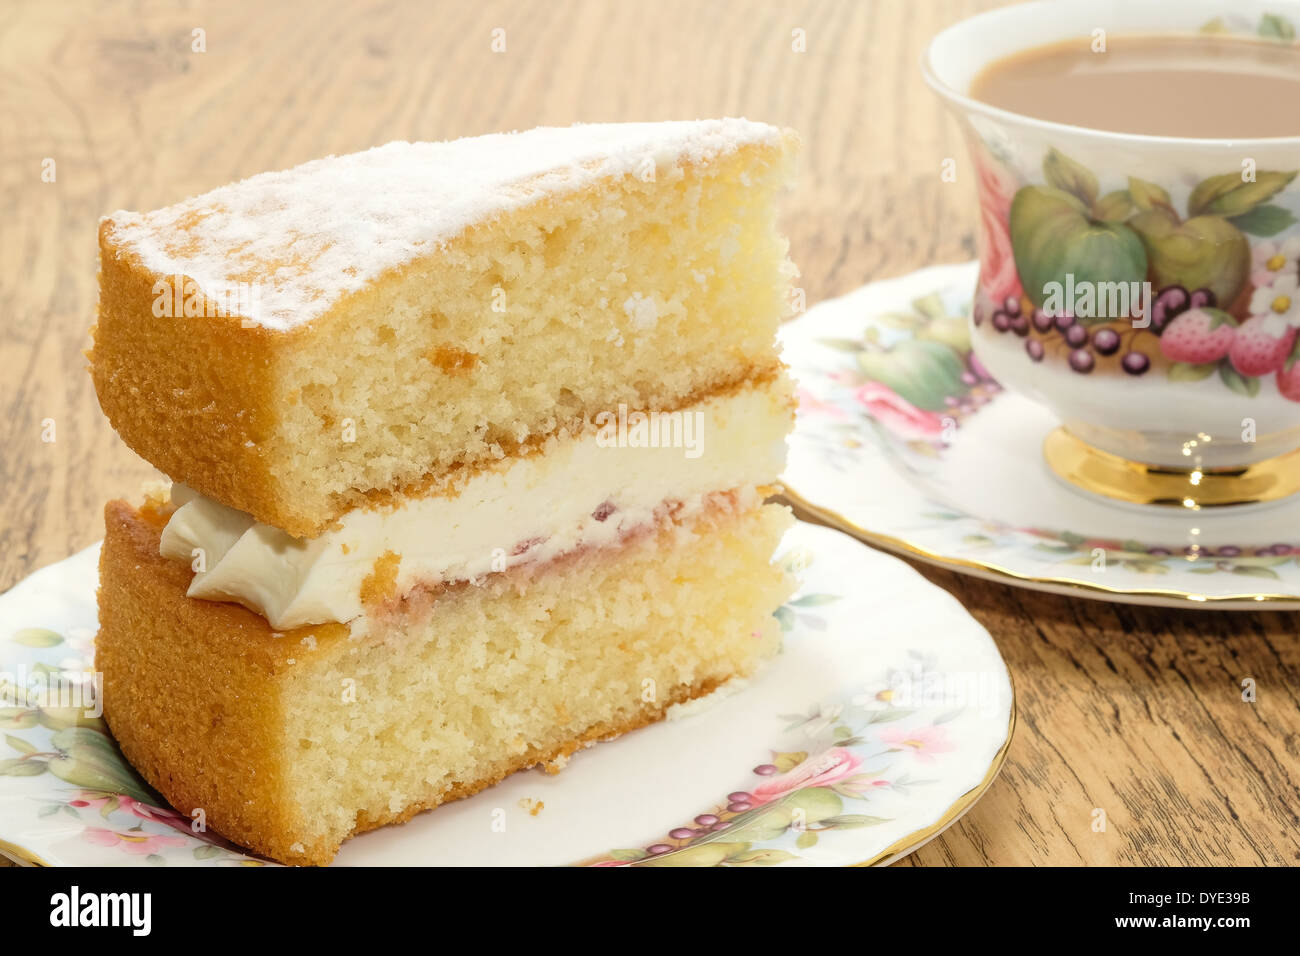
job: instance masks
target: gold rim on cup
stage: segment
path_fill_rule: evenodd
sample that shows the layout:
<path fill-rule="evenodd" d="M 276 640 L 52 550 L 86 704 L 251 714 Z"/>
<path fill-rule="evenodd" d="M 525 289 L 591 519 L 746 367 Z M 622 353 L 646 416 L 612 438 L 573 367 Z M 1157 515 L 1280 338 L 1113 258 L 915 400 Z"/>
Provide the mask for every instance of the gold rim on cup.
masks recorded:
<path fill-rule="evenodd" d="M 1192 511 L 1210 508 L 1275 501 L 1300 491 L 1300 449 L 1246 465 L 1217 468 L 1179 468 L 1141 463 L 1096 448 L 1072 434 L 1064 427 L 1058 427 L 1048 434 L 1043 443 L 1043 454 L 1049 466 L 1059 476 L 1075 486 L 1097 495 L 1134 504 L 1163 506 Z"/>

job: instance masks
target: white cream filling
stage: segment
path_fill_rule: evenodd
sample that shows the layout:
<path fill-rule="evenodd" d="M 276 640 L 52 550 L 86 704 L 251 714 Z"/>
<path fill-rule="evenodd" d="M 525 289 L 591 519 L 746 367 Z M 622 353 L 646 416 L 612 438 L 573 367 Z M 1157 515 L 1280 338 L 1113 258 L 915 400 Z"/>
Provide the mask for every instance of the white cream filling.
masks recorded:
<path fill-rule="evenodd" d="M 787 380 L 698 403 L 654 429 L 639 426 L 633 412 L 613 410 L 580 436 L 553 438 L 541 452 L 503 461 L 466 479 L 456 494 L 407 499 L 399 506 L 354 509 L 333 529 L 311 539 L 298 539 L 175 483 L 171 500 L 178 506 L 162 533 L 161 554 L 190 564 L 196 572 L 186 594 L 193 598 L 237 602 L 261 614 L 278 630 L 320 623 L 352 621 L 363 614 L 362 585 L 385 553 L 400 555 L 395 592 L 405 595 L 413 586 L 476 580 L 525 562 L 546 561 L 576 549 L 606 546 L 655 519 L 656 511 L 669 501 L 683 518 L 702 508 L 709 493 L 740 489 L 753 496 L 755 486 L 774 481 L 785 463 L 785 436 L 792 423 Z"/>

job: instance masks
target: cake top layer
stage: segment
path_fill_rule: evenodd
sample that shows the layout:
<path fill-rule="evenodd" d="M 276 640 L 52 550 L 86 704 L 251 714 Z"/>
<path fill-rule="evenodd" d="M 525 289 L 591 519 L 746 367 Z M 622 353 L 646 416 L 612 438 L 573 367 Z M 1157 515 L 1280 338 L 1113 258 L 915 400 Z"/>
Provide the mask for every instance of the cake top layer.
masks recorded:
<path fill-rule="evenodd" d="M 363 152 L 309 162 L 285 171 L 264 173 L 149 213 L 117 211 L 103 220 L 110 244 L 139 257 L 145 268 L 159 275 L 186 275 L 208 296 L 238 303 L 238 313 L 249 324 L 277 331 L 293 330 L 329 310 L 342 296 L 361 289 L 379 276 L 437 248 L 472 225 L 553 194 L 569 192 L 606 177 L 636 174 L 650 161 L 656 166 L 704 161 L 750 143 L 775 142 L 782 134 L 775 126 L 738 119 L 673 122 L 577 125 L 430 143 L 395 142 Z"/>

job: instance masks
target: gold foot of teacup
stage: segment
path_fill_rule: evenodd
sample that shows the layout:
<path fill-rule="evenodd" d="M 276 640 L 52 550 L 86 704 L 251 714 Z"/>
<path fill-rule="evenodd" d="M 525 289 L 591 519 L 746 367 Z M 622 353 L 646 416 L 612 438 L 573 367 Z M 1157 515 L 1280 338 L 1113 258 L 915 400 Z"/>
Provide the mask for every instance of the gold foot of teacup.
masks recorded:
<path fill-rule="evenodd" d="M 1272 458 L 1238 467 L 1206 469 L 1183 469 L 1139 463 L 1096 448 L 1059 427 L 1045 438 L 1043 449 L 1047 463 L 1060 477 L 1089 492 L 1129 503 L 1169 506 L 1191 510 L 1275 501 L 1300 490 L 1300 449 Z"/>

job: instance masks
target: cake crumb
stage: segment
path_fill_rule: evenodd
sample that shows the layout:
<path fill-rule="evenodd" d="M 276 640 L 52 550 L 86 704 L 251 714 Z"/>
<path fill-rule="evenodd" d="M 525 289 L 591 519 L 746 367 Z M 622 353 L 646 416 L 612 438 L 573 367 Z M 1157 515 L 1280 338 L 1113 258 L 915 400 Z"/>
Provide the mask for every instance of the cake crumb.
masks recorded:
<path fill-rule="evenodd" d="M 569 754 L 560 754 L 543 764 L 544 771 L 549 775 L 555 775 L 561 772 L 567 766 L 569 759 Z"/>
<path fill-rule="evenodd" d="M 317 649 L 317 640 L 314 634 L 309 634 L 301 639 L 300 644 L 305 645 L 309 650 L 313 650 Z"/>
<path fill-rule="evenodd" d="M 517 801 L 520 808 L 526 810 L 531 816 L 536 817 L 544 808 L 544 802 L 526 797 Z"/>

